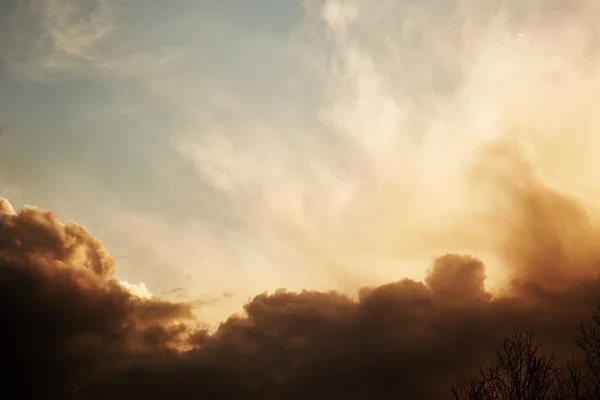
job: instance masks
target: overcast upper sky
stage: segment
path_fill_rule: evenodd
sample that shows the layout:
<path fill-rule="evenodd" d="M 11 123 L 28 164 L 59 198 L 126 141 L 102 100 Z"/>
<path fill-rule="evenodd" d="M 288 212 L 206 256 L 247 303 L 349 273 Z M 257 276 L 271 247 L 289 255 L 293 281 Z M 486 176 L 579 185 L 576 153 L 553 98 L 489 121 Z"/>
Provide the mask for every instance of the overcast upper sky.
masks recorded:
<path fill-rule="evenodd" d="M 203 310 L 209 320 L 240 309 L 241 303 L 254 293 L 279 288 L 347 289 L 408 276 L 421 279 L 433 257 L 447 251 L 473 251 L 483 258 L 492 251 L 478 223 L 457 233 L 456 224 L 481 205 L 458 177 L 477 145 L 499 136 L 500 121 L 521 106 L 518 116 L 526 126 L 528 117 L 555 106 L 556 134 L 527 132 L 528 144 L 538 150 L 540 168 L 576 189 L 595 190 L 584 174 L 571 175 L 568 167 L 555 168 L 556 151 L 590 172 L 598 163 L 591 153 L 596 116 L 566 145 L 560 127 L 573 117 L 563 106 L 564 92 L 571 93 L 572 104 L 584 104 L 598 94 L 581 89 L 597 78 L 584 64 L 597 42 L 579 37 L 592 25 L 572 24 L 572 18 L 582 18 L 583 2 L 537 1 L 525 6 L 509 1 L 500 14 L 498 2 L 414 1 L 172 0 L 123 1 L 111 0 L 3 0 L 0 4 L 0 192 L 18 208 L 27 203 L 54 211 L 64 220 L 76 220 L 102 240 L 117 260 L 117 278 L 132 283 L 144 282 L 151 292 L 161 294 L 183 287 L 189 295 L 219 306 Z M 560 76 L 561 98 L 544 92 L 544 80 Z M 521 93 L 532 92 L 545 103 L 524 100 Z M 575 69 L 591 79 L 563 78 Z M 493 256 L 484 260 L 493 267 Z"/>

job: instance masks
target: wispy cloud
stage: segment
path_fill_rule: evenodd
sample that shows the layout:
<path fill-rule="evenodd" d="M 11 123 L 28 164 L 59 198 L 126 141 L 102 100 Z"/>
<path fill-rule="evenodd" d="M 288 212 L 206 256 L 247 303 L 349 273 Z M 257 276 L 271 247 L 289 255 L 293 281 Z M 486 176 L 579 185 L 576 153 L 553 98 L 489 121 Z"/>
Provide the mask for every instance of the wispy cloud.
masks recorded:
<path fill-rule="evenodd" d="M 93 6 L 92 10 L 88 12 L 83 10 L 82 3 L 72 0 L 47 0 L 45 1 L 33 1 L 31 7 L 33 12 L 40 16 L 45 37 L 49 44 L 57 53 L 80 60 L 91 61 L 98 58 L 98 51 L 102 44 L 106 43 L 117 28 L 107 1 L 99 0 Z"/>
<path fill-rule="evenodd" d="M 322 92 L 316 99 L 316 124 L 279 121 L 277 105 L 266 115 L 256 114 L 249 119 L 233 105 L 228 109 L 230 118 L 188 129 L 178 146 L 183 156 L 194 164 L 201 178 L 223 192 L 259 240 L 260 249 L 246 249 L 249 253 L 277 247 L 276 263 L 294 266 L 314 277 L 321 273 L 345 287 L 386 279 L 392 274 L 421 279 L 430 258 L 444 251 L 476 252 L 492 263 L 497 262 L 488 217 L 495 212 L 490 193 L 470 176 L 482 148 L 499 140 L 518 141 L 539 152 L 535 164 L 547 181 L 561 179 L 563 188 L 585 196 L 594 185 L 589 174 L 579 174 L 577 190 L 553 161 L 558 156 L 566 165 L 597 164 L 588 150 L 596 132 L 593 112 L 580 119 L 571 114 L 572 104 L 594 104 L 595 91 L 582 89 L 598 85 L 598 77 L 589 70 L 589 56 L 583 51 L 593 40 L 573 23 L 575 16 L 581 16 L 581 8 L 573 6 L 560 19 L 550 5 L 540 4 L 524 9 L 508 1 L 500 11 L 458 0 L 438 8 L 434 3 L 386 2 L 375 8 L 369 2 L 332 0 L 308 11 L 309 29 L 321 28 L 320 45 L 304 32 L 297 32 L 307 62 L 320 79 Z M 522 115 L 542 115 L 542 109 L 560 110 L 545 120 L 524 120 Z M 501 279 L 501 272 L 493 267 L 488 271 L 492 285 Z M 324 37 L 327 41 L 330 56 L 321 58 Z M 562 142 L 570 152 L 557 153 L 554 145 Z M 522 121 L 523 126 L 507 126 L 507 121 Z M 285 91 L 280 91 L 281 104 L 286 102 Z M 521 36 L 506 35 L 506 31 L 520 32 Z M 312 271 L 310 265 L 320 265 L 319 272 Z M 565 132 L 572 132 L 572 138 L 565 141 Z"/>
<path fill-rule="evenodd" d="M 5 35 L 3 53 L 12 72 L 25 78 L 38 80 L 65 79 L 139 78 L 159 69 L 182 54 L 180 49 L 159 47 L 141 49 L 127 40 L 127 26 L 119 23 L 115 10 L 115 3 L 108 0 L 93 0 L 85 3 L 74 0 L 32 0 L 18 3 L 12 11 L 8 31 Z"/>

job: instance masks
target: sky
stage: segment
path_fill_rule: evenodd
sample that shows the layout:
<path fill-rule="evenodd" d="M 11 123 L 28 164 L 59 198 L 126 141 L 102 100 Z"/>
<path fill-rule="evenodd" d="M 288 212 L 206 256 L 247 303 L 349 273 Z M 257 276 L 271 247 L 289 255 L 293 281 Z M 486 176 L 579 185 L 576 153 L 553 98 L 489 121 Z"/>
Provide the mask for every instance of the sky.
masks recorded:
<path fill-rule="evenodd" d="M 18 208 L 28 203 L 55 212 L 64 221 L 78 221 L 102 240 L 118 262 L 117 277 L 127 283 L 144 286 L 153 294 L 183 293 L 208 303 L 200 312 L 206 321 L 215 322 L 238 310 L 254 294 L 279 288 L 355 291 L 360 287 L 406 277 L 422 280 L 435 257 L 446 252 L 476 253 L 488 263 L 488 286 L 499 286 L 504 276 L 493 238 L 488 238 L 486 215 L 497 211 L 487 192 L 464 177 L 483 145 L 499 138 L 516 138 L 537 152 L 537 167 L 572 191 L 585 196 L 598 195 L 599 184 L 586 173 L 599 166 L 594 153 L 596 119 L 591 110 L 598 77 L 590 70 L 596 42 L 586 36 L 594 27 L 582 10 L 593 6 L 583 2 L 536 1 L 526 6 L 514 1 L 473 3 L 468 1 L 348 1 L 173 1 L 121 2 L 106 0 L 8 0 L 1 5 L 0 50 L 3 65 L 0 86 L 0 181 L 3 195 Z M 566 133 L 575 113 L 585 113 L 582 132 Z M 548 89 L 552 74 L 562 77 Z M 577 69 L 579 76 L 564 74 Z M 513 126 L 500 128 L 508 119 Z"/>
<path fill-rule="evenodd" d="M 600 180 L 600 115 L 595 111 L 600 95 L 597 1 L 401 0 L 237 1 L 4 0 L 0 4 L 0 199 L 0 319 L 19 319 L 14 310 L 25 309 L 32 318 L 1 333 L 0 340 L 21 340 L 9 357 L 31 360 L 45 393 L 121 396 L 168 398 L 174 392 L 184 399 L 199 391 L 237 398 L 357 398 L 411 393 L 414 399 L 442 399 L 451 378 L 465 377 L 501 335 L 525 321 L 540 329 L 542 336 L 562 352 L 572 340 L 571 330 L 600 297 L 597 282 Z M 156 378 L 156 388 L 131 383 L 138 374 Z M 42 339 L 27 329 L 46 324 L 50 333 Z M 389 369 L 402 370 L 406 379 L 396 379 Z M 42 357 L 28 352 L 29 339 Z M 49 375 L 49 360 L 61 366 Z"/>
<path fill-rule="evenodd" d="M 195 144 L 216 137 L 219 130 L 229 137 L 252 139 L 264 125 L 287 124 L 311 114 L 316 92 L 310 89 L 312 77 L 297 65 L 298 54 L 294 54 L 293 34 L 303 23 L 304 10 L 299 3 L 267 1 L 250 6 L 245 2 L 149 2 L 139 3 L 60 1 L 3 1 L 1 51 L 4 68 L 0 97 L 3 129 L 0 172 L 4 195 L 17 205 L 33 204 L 56 211 L 63 219 L 79 221 L 104 240 L 120 262 L 119 276 L 125 281 L 142 282 L 159 293 L 183 287 L 208 298 L 243 289 L 255 274 L 270 276 L 287 273 L 266 261 L 248 244 L 235 249 L 238 236 L 245 236 L 243 215 L 235 215 L 234 197 L 220 191 L 202 173 L 194 160 L 202 156 L 187 153 Z M 223 283 L 218 276 L 237 277 L 237 282 Z M 278 98 L 287 97 L 285 106 Z M 258 281 L 251 290 L 258 290 Z"/>
<path fill-rule="evenodd" d="M 104 241 L 119 263 L 118 278 L 136 285 L 142 281 L 153 294 L 179 289 L 222 303 L 205 318 L 219 318 L 239 308 L 252 294 L 280 287 L 353 290 L 363 285 L 405 277 L 422 278 L 434 257 L 448 251 L 475 251 L 495 264 L 494 251 L 475 232 L 445 233 L 475 208 L 472 187 L 460 176 L 478 146 L 500 135 L 496 121 L 504 113 L 526 113 L 525 118 L 562 106 L 564 99 L 540 94 L 548 75 L 582 65 L 592 44 L 578 38 L 588 27 L 571 22 L 581 11 L 560 2 L 539 1 L 527 6 L 505 1 L 501 13 L 495 1 L 475 6 L 468 2 L 380 2 L 368 7 L 362 2 L 230 1 L 121 3 L 112 1 L 3 1 L 1 44 L 3 67 L 0 97 L 2 127 L 0 174 L 4 195 L 17 205 L 32 204 L 55 211 L 62 219 L 78 221 Z M 567 163 L 578 162 L 588 172 L 597 164 L 589 146 L 594 134 L 581 132 L 564 148 L 562 127 L 554 125 L 551 132 L 520 134 L 547 159 L 567 158 L 548 173 L 590 191 L 587 179 L 577 183 Z M 582 78 L 570 77 L 558 83 L 584 103 L 597 94 L 581 89 Z M 507 110 L 514 100 L 527 104 L 518 111 Z M 537 104 L 524 95 L 532 92 L 546 104 Z M 544 118 L 572 119 L 555 113 Z"/>

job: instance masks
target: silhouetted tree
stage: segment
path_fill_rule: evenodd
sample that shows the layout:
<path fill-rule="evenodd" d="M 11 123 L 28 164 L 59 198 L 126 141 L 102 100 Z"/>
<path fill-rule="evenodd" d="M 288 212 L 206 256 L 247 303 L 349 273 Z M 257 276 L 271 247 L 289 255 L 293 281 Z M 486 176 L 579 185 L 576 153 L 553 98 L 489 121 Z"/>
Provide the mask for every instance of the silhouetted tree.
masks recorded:
<path fill-rule="evenodd" d="M 586 374 L 582 369 L 581 363 L 574 361 L 572 361 L 567 364 L 566 368 L 562 370 L 558 380 L 553 390 L 553 394 L 550 398 L 553 400 L 589 400 L 596 399 L 591 394 L 589 382 L 590 382 Z"/>
<path fill-rule="evenodd" d="M 583 366 L 580 367 L 582 378 L 581 388 L 586 397 L 580 397 L 583 399 L 600 399 L 600 303 L 591 315 L 587 324 L 581 323 L 579 327 L 579 337 L 577 341 L 577 346 L 583 351 L 584 355 Z"/>
<path fill-rule="evenodd" d="M 587 324 L 583 323 L 579 326 L 579 337 L 576 343 L 577 347 L 583 351 L 583 361 L 579 362 L 575 358 L 563 368 L 557 367 L 553 356 L 547 357 L 540 354 L 540 344 L 536 342 L 534 332 L 528 330 L 514 331 L 512 335 L 502 339 L 496 353 L 495 362 L 481 369 L 478 378 L 465 381 L 454 386 L 451 390 L 455 400 L 600 400 L 600 303 Z"/>
<path fill-rule="evenodd" d="M 481 369 L 479 378 L 464 382 L 453 387 L 452 392 L 456 400 L 542 400 L 551 399 L 556 385 L 560 378 L 560 369 L 556 367 L 553 357 L 547 357 L 540 354 L 539 350 L 541 345 L 535 341 L 534 331 L 522 330 L 513 332 L 511 336 L 502 339 L 496 353 L 496 359 L 493 364 Z"/>

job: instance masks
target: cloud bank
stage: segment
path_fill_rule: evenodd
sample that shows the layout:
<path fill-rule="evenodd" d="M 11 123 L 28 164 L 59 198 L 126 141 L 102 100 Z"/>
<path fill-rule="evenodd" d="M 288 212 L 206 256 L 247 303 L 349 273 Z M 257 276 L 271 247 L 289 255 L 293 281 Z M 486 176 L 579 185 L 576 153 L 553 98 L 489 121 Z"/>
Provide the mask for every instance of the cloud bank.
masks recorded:
<path fill-rule="evenodd" d="M 485 287 L 485 265 L 474 256 L 449 254 L 437 257 L 423 282 L 407 279 L 375 287 L 363 287 L 356 299 L 335 291 L 279 291 L 257 295 L 245 305 L 243 314 L 229 317 L 212 333 L 192 318 L 191 303 L 175 303 L 155 297 L 138 297 L 113 278 L 115 262 L 103 247 L 86 229 L 74 223 L 62 224 L 54 214 L 30 206 L 16 212 L 7 200 L 0 201 L 0 315 L 4 322 L 0 338 L 6 346 L 0 359 L 7 374 L 2 375 L 3 386 L 30 398 L 190 398 L 300 399 L 377 398 L 448 399 L 450 384 L 475 372 L 479 362 L 488 359 L 498 339 L 517 327 L 535 328 L 547 351 L 554 351 L 562 361 L 571 356 L 578 322 L 584 320 L 600 297 L 597 217 L 573 198 L 562 195 L 526 173 L 530 171 L 505 148 L 493 149 L 494 156 L 520 170 L 521 181 L 511 182 L 504 194 L 512 199 L 504 246 L 511 279 L 503 293 L 491 294 Z"/>

